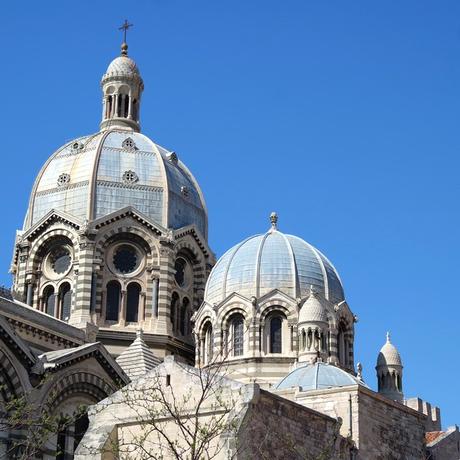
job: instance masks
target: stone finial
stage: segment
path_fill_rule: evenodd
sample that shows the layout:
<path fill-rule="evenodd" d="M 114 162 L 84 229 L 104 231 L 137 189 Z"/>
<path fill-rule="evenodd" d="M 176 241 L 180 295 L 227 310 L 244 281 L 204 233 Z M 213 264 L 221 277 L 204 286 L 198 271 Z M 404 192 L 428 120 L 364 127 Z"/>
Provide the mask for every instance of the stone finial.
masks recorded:
<path fill-rule="evenodd" d="M 272 212 L 270 215 L 270 218 L 271 226 L 273 230 L 277 230 L 277 228 L 278 216 L 276 212 Z"/>
<path fill-rule="evenodd" d="M 362 380 L 362 373 L 363 367 L 361 363 L 359 361 L 357 364 L 357 378 L 361 380 Z"/>
<path fill-rule="evenodd" d="M 387 343 L 391 343 L 390 337 L 390 333 L 391 332 L 387 331 L 386 336 L 386 341 Z"/>
<path fill-rule="evenodd" d="M 139 326 L 136 330 L 136 339 L 143 339 L 143 329 L 140 327 Z"/>

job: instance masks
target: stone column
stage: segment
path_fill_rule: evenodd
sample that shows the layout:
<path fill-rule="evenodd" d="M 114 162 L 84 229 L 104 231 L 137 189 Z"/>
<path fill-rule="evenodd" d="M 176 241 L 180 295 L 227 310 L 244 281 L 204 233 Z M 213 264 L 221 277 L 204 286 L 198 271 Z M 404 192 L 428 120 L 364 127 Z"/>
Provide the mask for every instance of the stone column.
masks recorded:
<path fill-rule="evenodd" d="M 119 314 L 119 325 L 123 327 L 126 325 L 126 310 L 127 304 L 126 306 L 127 300 L 127 294 L 126 296 L 127 291 L 123 288 L 121 291 L 121 300 L 120 304 L 121 306 Z"/>
<path fill-rule="evenodd" d="M 83 228 L 79 235 L 80 236 L 79 247 L 79 259 L 74 264 L 74 283 L 72 290 L 74 294 L 71 309 L 69 324 L 81 328 L 86 328 L 86 324 L 91 322 L 91 314 L 92 278 L 92 274 L 94 255 L 94 243 L 92 240 L 93 236 L 89 234 L 87 228 Z"/>
<path fill-rule="evenodd" d="M 141 292 L 140 295 L 139 303 L 138 318 L 138 322 L 143 322 L 145 321 L 146 301 L 146 294 L 145 292 Z"/>
<path fill-rule="evenodd" d="M 175 334 L 172 329 L 172 325 L 170 319 L 171 295 L 172 290 L 171 289 L 174 283 L 174 276 L 175 272 L 174 265 L 174 258 L 173 241 L 166 238 L 160 240 L 160 267 L 158 291 L 158 314 L 155 328 L 155 332 L 159 334 Z"/>
<path fill-rule="evenodd" d="M 26 303 L 27 305 L 32 306 L 33 300 L 33 284 L 30 280 L 27 284 L 27 288 Z"/>
<path fill-rule="evenodd" d="M 152 318 L 157 318 L 158 316 L 158 293 L 159 279 L 157 278 L 153 278 L 152 281 L 152 310 L 151 315 L 152 313 Z"/>

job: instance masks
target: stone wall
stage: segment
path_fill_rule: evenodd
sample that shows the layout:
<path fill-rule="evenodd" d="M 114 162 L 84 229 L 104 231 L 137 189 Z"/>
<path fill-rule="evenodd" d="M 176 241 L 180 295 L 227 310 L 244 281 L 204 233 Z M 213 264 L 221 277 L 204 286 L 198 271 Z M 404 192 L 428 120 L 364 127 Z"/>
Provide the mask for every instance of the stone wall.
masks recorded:
<path fill-rule="evenodd" d="M 390 400 L 367 389 L 359 389 L 359 459 L 386 460 L 419 460 L 424 458 L 425 452 L 424 438 L 425 434 L 425 416 L 398 403 Z"/>
<path fill-rule="evenodd" d="M 350 436 L 355 443 L 358 452 L 356 458 L 362 460 L 394 460 L 398 459 L 405 460 L 420 459 L 424 458 L 424 439 L 426 416 L 360 385 L 304 392 L 296 389 L 277 391 L 279 395 L 293 400 L 303 405 L 341 421 L 340 434 L 344 437 Z"/>
<path fill-rule="evenodd" d="M 240 430 L 238 438 L 238 453 L 236 457 L 241 460 L 256 459 L 304 459 L 315 458 L 341 460 L 350 458 L 350 451 L 353 445 L 339 434 L 340 425 L 337 420 L 322 414 L 261 389 L 259 396 L 250 406 Z"/>

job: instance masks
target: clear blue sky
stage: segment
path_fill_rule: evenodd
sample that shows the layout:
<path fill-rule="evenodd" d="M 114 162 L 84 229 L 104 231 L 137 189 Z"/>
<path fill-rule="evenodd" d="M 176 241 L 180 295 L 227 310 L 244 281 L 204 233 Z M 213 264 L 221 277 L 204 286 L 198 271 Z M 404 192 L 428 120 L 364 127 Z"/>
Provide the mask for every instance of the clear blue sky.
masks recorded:
<path fill-rule="evenodd" d="M 342 277 L 350 307 L 360 317 L 356 329 L 356 361 L 363 362 L 366 381 L 375 388 L 375 359 L 389 329 L 405 361 L 405 395 L 418 395 L 442 408 L 444 426 L 460 422 L 459 381 L 459 284 L 459 181 L 460 3 L 456 1 L 293 1 L 195 0 L 80 1 L 10 2 L 2 8 L 1 42 L 2 46 L 2 176 L 3 216 L 0 235 L 0 283 L 7 284 L 15 230 L 21 227 L 31 186 L 40 167 L 56 148 L 74 137 L 97 131 L 101 112 L 100 78 L 111 59 L 118 55 L 121 38 L 116 28 L 126 18 L 135 24 L 128 37 L 130 55 L 136 59 L 145 81 L 142 115 L 143 131 L 157 142 L 177 152 L 199 180 L 207 200 L 210 219 L 210 244 L 218 256 L 246 236 L 267 230 L 270 210 L 278 211 L 280 230 L 299 235 L 322 250 L 334 263 Z"/>

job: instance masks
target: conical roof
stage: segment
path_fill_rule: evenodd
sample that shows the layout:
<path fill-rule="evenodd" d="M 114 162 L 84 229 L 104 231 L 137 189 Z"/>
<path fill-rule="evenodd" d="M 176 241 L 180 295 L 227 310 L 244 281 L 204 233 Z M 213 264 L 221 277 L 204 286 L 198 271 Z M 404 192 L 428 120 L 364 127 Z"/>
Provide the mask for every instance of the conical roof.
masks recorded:
<path fill-rule="evenodd" d="M 310 295 L 301 307 L 299 315 L 299 324 L 306 322 L 328 322 L 327 313 L 326 309 L 321 300 L 315 292 L 311 289 Z"/>
<path fill-rule="evenodd" d="M 402 366 L 402 362 L 401 357 L 396 347 L 391 343 L 390 336 L 389 332 L 387 332 L 387 338 L 386 342 L 380 351 L 377 360 L 377 366 L 386 366 L 391 365 Z"/>
<path fill-rule="evenodd" d="M 155 356 L 143 339 L 143 334 L 140 328 L 136 333 L 136 338 L 130 346 L 120 354 L 116 361 L 132 381 L 139 376 L 143 375 L 161 362 L 161 360 Z"/>

